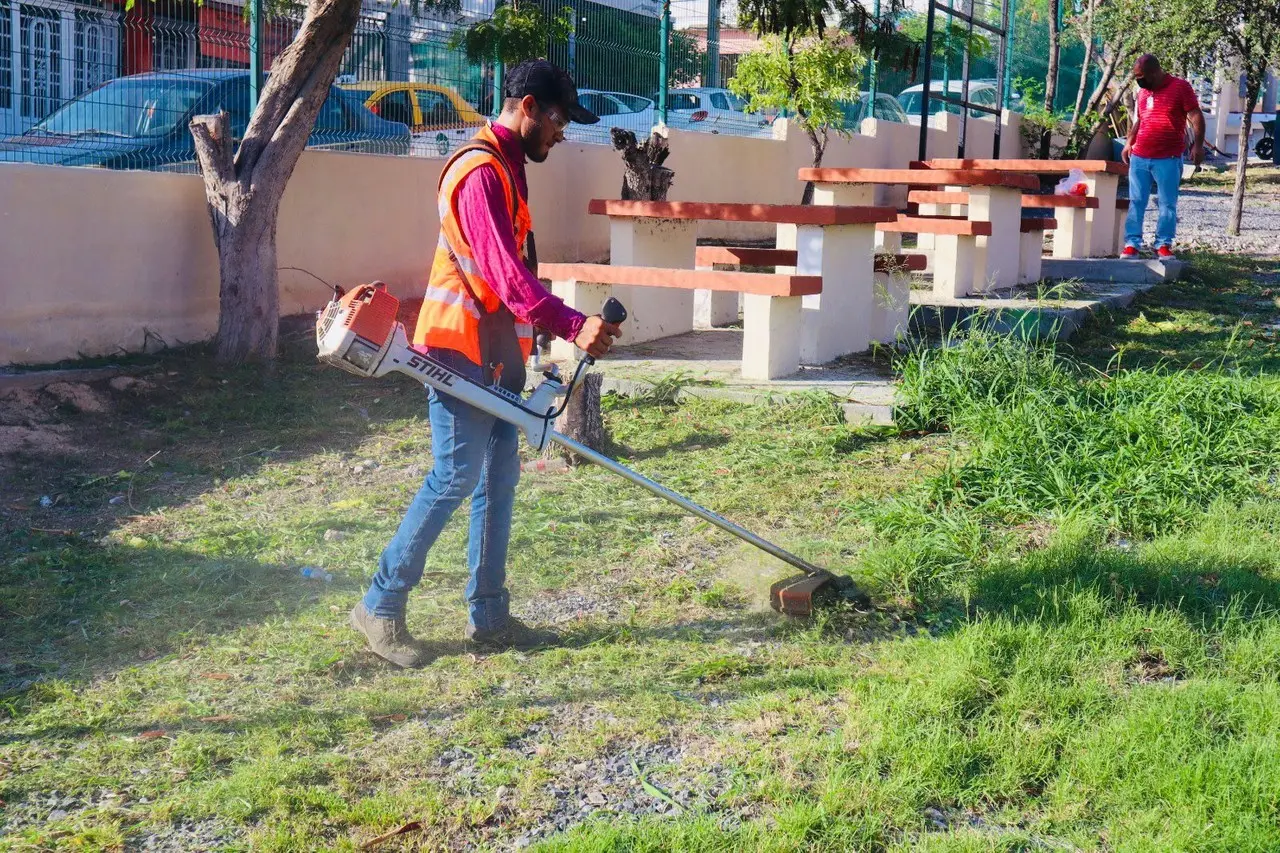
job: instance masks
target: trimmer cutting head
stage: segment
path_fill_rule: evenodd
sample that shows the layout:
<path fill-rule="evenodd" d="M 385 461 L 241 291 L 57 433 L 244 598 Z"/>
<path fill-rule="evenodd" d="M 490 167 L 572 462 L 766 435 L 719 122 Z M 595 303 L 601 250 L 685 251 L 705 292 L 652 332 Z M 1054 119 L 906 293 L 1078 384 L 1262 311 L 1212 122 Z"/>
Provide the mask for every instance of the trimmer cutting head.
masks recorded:
<path fill-rule="evenodd" d="M 858 588 L 850 578 L 832 574 L 823 570 L 815 572 L 793 576 L 774 583 L 770 589 L 770 602 L 773 609 L 786 615 L 798 617 L 809 617 L 818 607 L 844 601 L 859 607 L 870 607 L 870 598 Z"/>

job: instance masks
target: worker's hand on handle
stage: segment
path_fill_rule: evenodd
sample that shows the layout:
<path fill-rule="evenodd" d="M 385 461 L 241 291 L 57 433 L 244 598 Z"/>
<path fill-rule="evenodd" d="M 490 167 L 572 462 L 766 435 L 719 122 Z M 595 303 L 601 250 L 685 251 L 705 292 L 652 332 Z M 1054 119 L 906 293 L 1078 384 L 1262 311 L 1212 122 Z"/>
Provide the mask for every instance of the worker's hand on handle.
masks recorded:
<path fill-rule="evenodd" d="M 1198 166 L 1203 164 L 1205 157 L 1205 147 L 1203 141 L 1196 141 L 1193 145 L 1191 154 L 1193 165 Z"/>
<path fill-rule="evenodd" d="M 575 345 L 593 358 L 603 357 L 608 352 L 613 343 L 615 338 L 621 335 L 621 329 L 619 325 L 607 322 L 601 316 L 588 316 L 574 341 Z"/>

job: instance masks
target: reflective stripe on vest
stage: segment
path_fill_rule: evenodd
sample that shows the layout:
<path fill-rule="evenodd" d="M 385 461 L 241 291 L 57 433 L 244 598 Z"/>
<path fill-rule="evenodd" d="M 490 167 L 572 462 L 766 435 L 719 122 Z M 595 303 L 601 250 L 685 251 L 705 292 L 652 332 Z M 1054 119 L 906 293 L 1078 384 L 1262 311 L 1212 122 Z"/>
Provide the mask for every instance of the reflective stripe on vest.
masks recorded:
<path fill-rule="evenodd" d="M 467 150 L 448 162 L 441 177 L 438 204 L 441 227 L 429 281 L 414 335 L 414 344 L 459 351 L 476 364 L 481 364 L 479 325 L 482 304 L 485 312 L 498 311 L 503 303 L 480 273 L 460 227 L 457 215 L 457 192 L 464 178 L 480 166 L 492 165 L 500 179 L 508 204 L 514 196 L 516 207 L 513 218 L 517 251 L 524 257 L 531 220 L 526 202 L 517 193 L 511 177 L 500 158 L 488 150 Z M 516 332 L 523 355 L 527 359 L 532 349 L 532 326 L 517 316 Z M 502 151 L 496 136 L 487 125 L 474 137 Z"/>

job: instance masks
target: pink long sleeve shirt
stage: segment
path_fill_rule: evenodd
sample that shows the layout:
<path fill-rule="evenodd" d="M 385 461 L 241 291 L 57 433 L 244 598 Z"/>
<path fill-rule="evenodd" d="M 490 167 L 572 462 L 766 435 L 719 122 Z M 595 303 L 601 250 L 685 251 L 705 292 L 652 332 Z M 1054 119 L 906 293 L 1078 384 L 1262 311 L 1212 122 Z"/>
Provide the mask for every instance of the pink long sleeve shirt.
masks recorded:
<path fill-rule="evenodd" d="M 508 197 L 495 167 L 487 165 L 474 169 L 459 186 L 459 226 L 470 247 L 479 273 L 492 287 L 504 304 L 519 318 L 535 326 L 543 328 L 566 340 L 575 340 L 586 318 L 547 290 L 525 266 L 516 247 Z M 515 176 L 518 191 L 527 203 L 528 195 L 524 154 L 517 135 L 496 123 L 491 126 L 500 143 L 502 151 Z"/>

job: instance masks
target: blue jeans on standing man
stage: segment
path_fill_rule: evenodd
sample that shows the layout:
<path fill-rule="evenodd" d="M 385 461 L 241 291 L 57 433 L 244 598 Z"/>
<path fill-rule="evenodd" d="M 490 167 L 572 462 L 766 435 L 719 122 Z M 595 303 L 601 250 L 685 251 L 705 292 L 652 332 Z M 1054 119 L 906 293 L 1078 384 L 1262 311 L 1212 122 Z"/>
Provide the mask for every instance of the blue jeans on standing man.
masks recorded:
<path fill-rule="evenodd" d="M 471 623 L 479 630 L 501 630 L 509 619 L 509 594 L 505 587 L 505 570 L 516 488 L 520 473 L 517 427 L 431 389 L 428 403 L 434 467 L 409 507 L 395 535 L 380 556 L 379 567 L 364 598 L 365 608 L 377 618 L 394 618 L 404 613 L 409 592 L 421 581 L 427 553 L 465 497 L 472 496 L 468 549 L 469 580 L 465 593 Z M 480 368 L 456 352 L 432 349 L 432 355 L 469 378 L 481 382 Z"/>
<path fill-rule="evenodd" d="M 1153 178 L 1157 189 L 1158 213 L 1154 247 L 1167 246 L 1171 248 L 1176 234 L 1178 196 L 1182 174 L 1183 161 L 1181 157 L 1149 159 L 1131 153 L 1129 167 L 1129 205 L 1125 231 L 1125 245 L 1137 249 L 1143 245 L 1143 226 Z"/>

